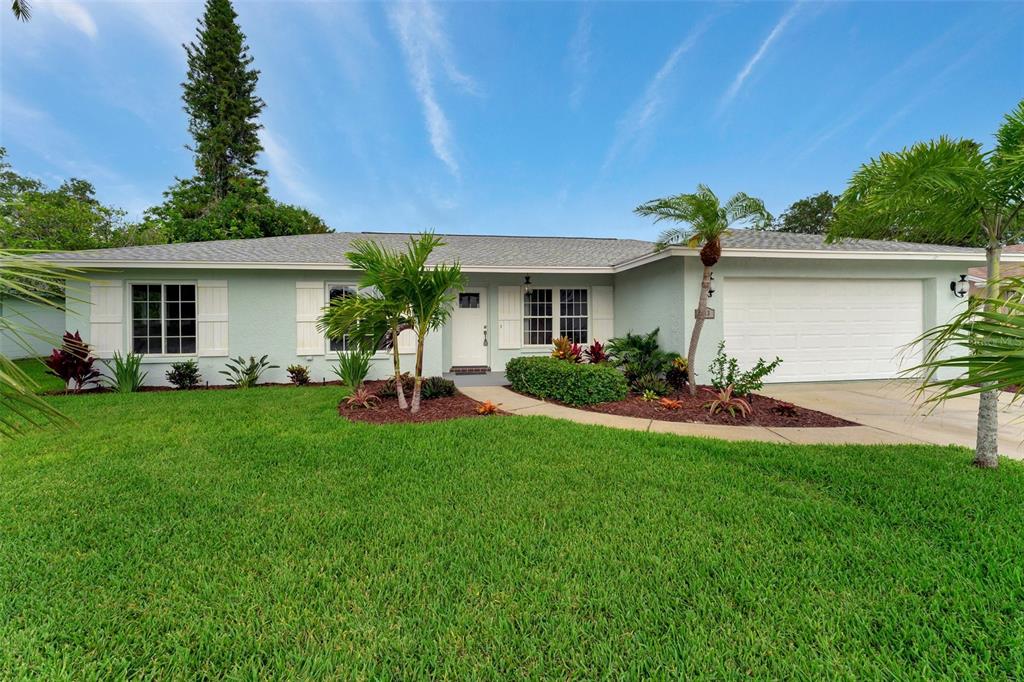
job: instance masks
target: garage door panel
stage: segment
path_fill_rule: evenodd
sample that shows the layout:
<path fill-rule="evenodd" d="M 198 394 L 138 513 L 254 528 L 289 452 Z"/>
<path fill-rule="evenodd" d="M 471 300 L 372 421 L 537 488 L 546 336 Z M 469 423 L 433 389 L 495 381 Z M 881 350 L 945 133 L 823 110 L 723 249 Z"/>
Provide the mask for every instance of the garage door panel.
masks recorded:
<path fill-rule="evenodd" d="M 804 381 L 890 378 L 898 375 L 900 369 L 919 361 L 919 354 L 903 356 L 900 351 L 923 331 L 923 286 L 921 280 L 781 279 L 729 279 L 724 287 L 723 320 L 727 351 L 738 358 L 742 366 L 748 367 L 760 358 L 783 357 L 783 363 L 772 377 L 771 381 Z"/>

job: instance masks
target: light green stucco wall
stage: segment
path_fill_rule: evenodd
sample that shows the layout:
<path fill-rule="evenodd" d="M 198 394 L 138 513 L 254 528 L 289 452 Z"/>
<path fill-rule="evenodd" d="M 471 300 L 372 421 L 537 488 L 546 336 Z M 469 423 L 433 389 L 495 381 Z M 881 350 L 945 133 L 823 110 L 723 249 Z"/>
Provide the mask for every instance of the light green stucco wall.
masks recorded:
<path fill-rule="evenodd" d="M 8 318 L 25 331 L 16 338 L 7 332 L 0 332 L 0 354 L 13 359 L 44 356 L 49 355 L 53 348 L 59 346 L 65 329 L 65 313 L 61 310 L 18 299 L 6 298 L 0 300 L 0 317 Z"/>
<path fill-rule="evenodd" d="M 262 380 L 270 382 L 287 382 L 286 367 L 291 364 L 308 365 L 313 381 L 337 379 L 330 370 L 336 354 L 296 355 L 296 281 L 320 281 L 335 283 L 355 283 L 357 278 L 353 272 L 328 271 L 246 270 L 147 270 L 138 272 L 116 271 L 95 275 L 95 279 L 123 281 L 127 293 L 129 283 L 141 281 L 166 282 L 194 282 L 199 279 L 228 281 L 230 358 L 269 355 L 268 360 L 281 368 L 268 371 Z M 441 334 L 433 333 L 426 339 L 424 375 L 441 375 Z M 87 342 L 90 329 L 89 303 L 70 304 L 67 321 L 68 329 L 79 329 Z M 197 357 L 203 378 L 212 385 L 225 383 L 225 377 L 219 373 L 229 357 Z M 184 358 L 146 357 L 147 384 L 166 384 L 165 374 L 171 363 Z M 383 378 L 391 373 L 391 355 L 381 353 L 374 359 L 370 378 Z M 86 302 L 90 299 L 88 282 L 77 282 L 68 288 L 74 297 Z M 402 370 L 414 370 L 414 354 L 402 354 Z M 125 349 L 130 350 L 128 334 L 130 325 L 126 297 Z"/>
<path fill-rule="evenodd" d="M 614 281 L 615 319 L 614 326 L 616 336 L 622 336 L 628 332 L 647 333 L 659 327 L 659 342 L 665 349 L 685 354 L 683 307 L 684 277 L 682 258 L 665 258 L 641 267 L 615 274 Z"/>

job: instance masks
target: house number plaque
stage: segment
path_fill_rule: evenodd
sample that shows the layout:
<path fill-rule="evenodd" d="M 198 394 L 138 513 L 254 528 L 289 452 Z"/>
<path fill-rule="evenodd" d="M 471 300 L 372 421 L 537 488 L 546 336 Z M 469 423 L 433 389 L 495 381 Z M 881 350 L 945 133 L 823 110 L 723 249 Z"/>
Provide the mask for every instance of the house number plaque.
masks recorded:
<path fill-rule="evenodd" d="M 709 308 L 702 312 L 699 308 L 694 310 L 694 315 L 695 319 L 715 319 L 715 309 Z"/>

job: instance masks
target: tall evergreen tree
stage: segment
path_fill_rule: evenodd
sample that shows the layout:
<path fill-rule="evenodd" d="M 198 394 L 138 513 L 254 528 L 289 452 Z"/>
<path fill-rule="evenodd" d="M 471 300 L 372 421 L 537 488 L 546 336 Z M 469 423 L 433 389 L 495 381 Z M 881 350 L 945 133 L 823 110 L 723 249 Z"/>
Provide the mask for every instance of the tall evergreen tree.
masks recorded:
<path fill-rule="evenodd" d="M 256 180 L 261 186 L 266 173 L 257 167 L 257 155 L 263 150 L 257 133 L 261 127 L 257 119 L 266 103 L 255 93 L 260 71 L 252 67 L 253 61 L 230 0 L 207 0 L 204 13 L 196 32 L 196 41 L 185 46 L 188 66 L 186 81 L 182 84 L 185 109 L 189 117 L 189 129 L 195 144 L 188 147 L 195 155 L 197 179 L 206 186 L 215 200 L 224 199 L 231 190 L 231 181 L 240 178 Z"/>

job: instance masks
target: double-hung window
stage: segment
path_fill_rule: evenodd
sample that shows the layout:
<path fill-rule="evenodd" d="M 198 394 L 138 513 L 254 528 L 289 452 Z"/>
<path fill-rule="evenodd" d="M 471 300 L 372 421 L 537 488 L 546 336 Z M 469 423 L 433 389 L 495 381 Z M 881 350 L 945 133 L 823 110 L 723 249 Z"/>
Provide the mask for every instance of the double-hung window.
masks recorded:
<path fill-rule="evenodd" d="M 584 288 L 535 288 L 523 294 L 524 307 L 523 315 L 524 344 L 529 346 L 548 345 L 556 338 L 564 336 L 574 343 L 586 343 L 589 339 L 588 289 Z"/>
<path fill-rule="evenodd" d="M 141 354 L 194 354 L 196 350 L 196 286 L 192 284 L 132 284 L 131 289 L 132 338 L 132 351 Z"/>
<path fill-rule="evenodd" d="M 327 288 L 328 303 L 336 299 L 354 296 L 357 294 L 357 287 L 349 284 L 329 284 Z M 350 343 L 349 337 L 347 334 L 340 338 L 332 338 L 328 339 L 328 347 L 331 352 L 346 352 L 355 348 L 354 344 Z M 386 351 L 390 350 L 390 334 L 386 334 L 382 339 L 378 347 L 378 351 Z"/>

